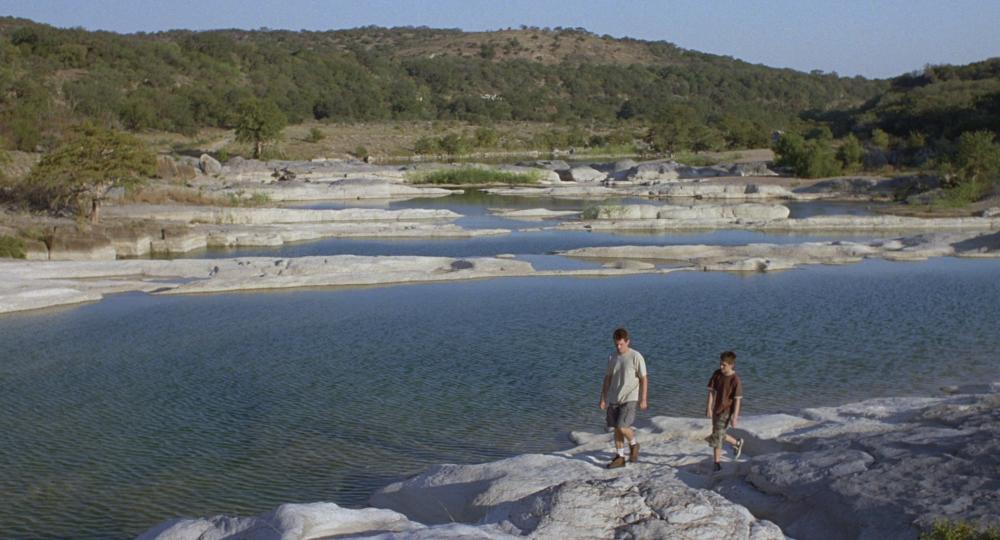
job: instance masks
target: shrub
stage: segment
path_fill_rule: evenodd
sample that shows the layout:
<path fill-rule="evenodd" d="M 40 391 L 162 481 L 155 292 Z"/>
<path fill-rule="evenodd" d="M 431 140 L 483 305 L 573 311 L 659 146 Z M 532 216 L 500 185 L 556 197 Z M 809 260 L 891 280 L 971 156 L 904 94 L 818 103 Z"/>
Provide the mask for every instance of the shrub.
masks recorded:
<path fill-rule="evenodd" d="M 414 145 L 414 152 L 417 154 L 427 155 L 440 153 L 440 147 L 436 138 L 424 136 L 417 140 Z"/>
<path fill-rule="evenodd" d="M 890 138 L 887 132 L 875 127 L 871 134 L 871 141 L 873 145 L 884 151 L 888 151 L 890 147 Z"/>
<path fill-rule="evenodd" d="M 783 134 L 775 145 L 774 150 L 777 156 L 776 165 L 790 167 L 798 177 L 811 178 L 834 176 L 840 173 L 840 167 L 829 141 L 822 139 L 806 140 L 800 135 L 793 133 Z"/>
<path fill-rule="evenodd" d="M 1000 540 L 1000 531 L 995 528 L 991 528 L 983 530 L 978 530 L 966 522 L 951 522 L 942 520 L 934 523 L 931 529 L 923 532 L 919 535 L 919 540 Z"/>
<path fill-rule="evenodd" d="M 837 151 L 836 157 L 845 169 L 852 169 L 860 165 L 864 155 L 864 150 L 859 140 L 853 134 L 849 134 L 844 140 Z"/>
<path fill-rule="evenodd" d="M 305 140 L 311 143 L 317 143 L 324 139 L 325 135 L 320 129 L 316 127 L 312 127 L 309 132 Z"/>
<path fill-rule="evenodd" d="M 363 145 L 359 145 L 354 149 L 353 154 L 356 158 L 363 160 L 367 160 L 370 156 L 368 149 Z"/>
<path fill-rule="evenodd" d="M 5 236 L 0 236 L 0 258 L 10 258 L 23 259 L 26 257 L 24 241 L 19 238 L 3 235 Z"/>

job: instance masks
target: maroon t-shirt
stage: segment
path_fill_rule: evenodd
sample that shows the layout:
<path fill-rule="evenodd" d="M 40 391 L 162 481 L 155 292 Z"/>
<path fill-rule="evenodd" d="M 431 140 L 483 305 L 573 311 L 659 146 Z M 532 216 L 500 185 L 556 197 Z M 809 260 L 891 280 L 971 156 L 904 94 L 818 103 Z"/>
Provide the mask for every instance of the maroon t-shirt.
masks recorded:
<path fill-rule="evenodd" d="M 741 382 L 739 376 L 735 374 L 728 376 L 723 375 L 721 369 L 717 369 L 712 375 L 708 384 L 708 389 L 714 393 L 714 407 L 712 413 L 716 416 L 733 411 L 733 406 L 736 398 L 743 395 Z"/>

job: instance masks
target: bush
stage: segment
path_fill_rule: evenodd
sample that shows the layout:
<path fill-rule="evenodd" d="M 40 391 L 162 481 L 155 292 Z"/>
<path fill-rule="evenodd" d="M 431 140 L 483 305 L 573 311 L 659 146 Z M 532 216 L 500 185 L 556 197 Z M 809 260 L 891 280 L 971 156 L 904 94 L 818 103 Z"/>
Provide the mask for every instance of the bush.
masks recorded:
<path fill-rule="evenodd" d="M 520 173 L 474 168 L 462 168 L 456 169 L 435 171 L 428 173 L 414 175 L 409 181 L 418 184 L 506 184 L 510 185 L 521 184 L 536 184 L 539 180 L 540 173 Z"/>
<path fill-rule="evenodd" d="M 325 138 L 325 134 L 317 127 L 312 127 L 309 132 L 306 138 L 306 142 L 317 143 L 321 141 Z"/>
<path fill-rule="evenodd" d="M 968 523 L 963 522 L 936 521 L 930 530 L 925 531 L 920 534 L 919 540 L 1000 540 L 1000 531 L 995 528 L 991 528 L 983 530 L 978 530 Z"/>
<path fill-rule="evenodd" d="M 0 258 L 10 258 L 23 259 L 26 257 L 24 241 L 19 238 L 3 235 L 5 236 L 0 236 Z"/>
<path fill-rule="evenodd" d="M 797 176 L 805 178 L 813 178 L 835 176 L 840 173 L 840 167 L 829 141 L 822 139 L 806 140 L 800 135 L 793 133 L 783 134 L 775 145 L 774 150 L 777 157 L 776 161 L 777 165 L 791 168 Z"/>
<path fill-rule="evenodd" d="M 356 158 L 363 160 L 367 160 L 370 156 L 368 149 L 363 145 L 359 145 L 354 149 L 353 154 Z"/>
<path fill-rule="evenodd" d="M 884 151 L 888 151 L 891 143 L 888 133 L 876 127 L 871 134 L 871 141 L 874 146 Z"/>
<path fill-rule="evenodd" d="M 436 138 L 424 136 L 417 140 L 414 145 L 414 153 L 422 155 L 428 155 L 440 153 L 440 147 Z"/>
<path fill-rule="evenodd" d="M 837 151 L 836 157 L 845 169 L 853 169 L 861 164 L 864 154 L 864 150 L 859 140 L 853 134 L 849 134 L 844 140 Z"/>

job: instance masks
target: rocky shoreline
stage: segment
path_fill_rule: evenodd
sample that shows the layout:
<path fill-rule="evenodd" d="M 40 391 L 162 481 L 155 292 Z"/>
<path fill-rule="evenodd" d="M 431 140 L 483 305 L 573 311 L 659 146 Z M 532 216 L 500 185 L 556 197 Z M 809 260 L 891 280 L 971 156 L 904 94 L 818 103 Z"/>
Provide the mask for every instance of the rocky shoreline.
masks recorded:
<path fill-rule="evenodd" d="M 610 456 L 610 434 L 572 432 L 576 447 L 555 453 L 522 455 L 479 465 L 437 465 L 410 479 L 387 486 L 371 496 L 369 509 L 346 509 L 332 503 L 288 504 L 256 517 L 172 518 L 139 535 L 140 540 L 217 539 L 239 537 L 270 539 L 366 538 L 393 539 L 465 538 L 470 539 L 546 538 L 737 538 L 912 539 L 937 520 L 968 522 L 979 528 L 1000 526 L 1000 442 L 994 435 L 1000 426 L 1000 383 L 948 388 L 940 396 L 879 398 L 839 406 L 805 409 L 794 414 L 745 416 L 735 434 L 747 440 L 743 457 L 725 462 L 721 473 L 712 472 L 711 454 L 703 438 L 711 430 L 706 419 L 655 416 L 637 425 L 643 452 L 639 463 L 614 471 L 602 467 Z"/>
<path fill-rule="evenodd" d="M 696 245 L 591 247 L 558 252 L 558 256 L 593 261 L 593 267 L 573 270 L 536 270 L 531 263 L 512 256 L 465 258 L 410 256 L 365 256 L 343 255 L 286 258 L 270 257 L 244 257 L 221 259 L 54 261 L 0 261 L 0 314 L 98 300 L 107 294 L 137 290 L 153 294 L 186 294 L 288 288 L 377 285 L 508 277 L 545 276 L 604 276 L 685 271 L 759 272 L 785 270 L 812 264 L 849 264 L 872 258 L 900 261 L 913 261 L 946 256 L 986 258 L 1000 258 L 1000 232 L 996 233 L 935 233 L 866 242 L 813 242 L 794 244 L 753 244 L 729 246 Z M 295 225 L 300 234 L 308 233 L 310 225 Z"/>

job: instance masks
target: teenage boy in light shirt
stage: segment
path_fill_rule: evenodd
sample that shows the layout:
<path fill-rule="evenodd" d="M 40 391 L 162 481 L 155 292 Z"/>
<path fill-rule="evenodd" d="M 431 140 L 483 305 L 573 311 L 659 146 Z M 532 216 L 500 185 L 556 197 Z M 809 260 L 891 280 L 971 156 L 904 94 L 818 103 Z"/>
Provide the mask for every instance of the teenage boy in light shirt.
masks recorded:
<path fill-rule="evenodd" d="M 645 362 L 642 355 L 628 346 L 630 342 L 628 332 L 623 328 L 617 328 L 613 334 L 616 352 L 609 357 L 600 395 L 599 407 L 606 411 L 606 422 L 608 427 L 614 429 L 615 458 L 608 464 L 606 468 L 615 468 L 624 467 L 626 463 L 624 447 L 625 440 L 629 443 L 629 462 L 636 463 L 639 455 L 639 445 L 635 437 L 634 422 L 637 408 L 643 410 L 647 409 L 648 382 Z"/>

